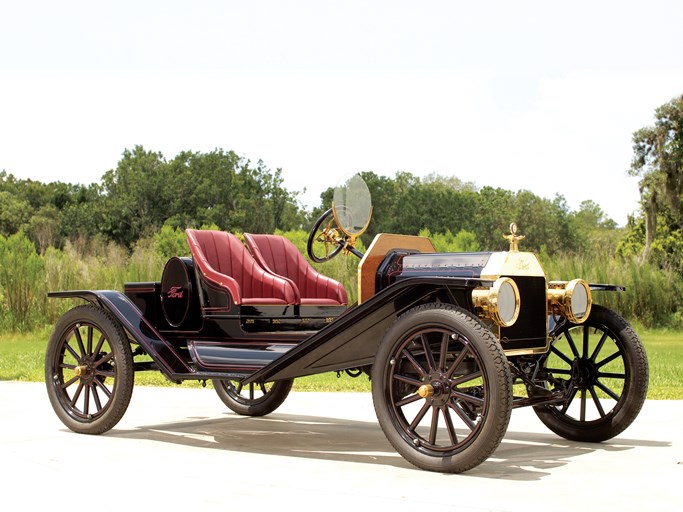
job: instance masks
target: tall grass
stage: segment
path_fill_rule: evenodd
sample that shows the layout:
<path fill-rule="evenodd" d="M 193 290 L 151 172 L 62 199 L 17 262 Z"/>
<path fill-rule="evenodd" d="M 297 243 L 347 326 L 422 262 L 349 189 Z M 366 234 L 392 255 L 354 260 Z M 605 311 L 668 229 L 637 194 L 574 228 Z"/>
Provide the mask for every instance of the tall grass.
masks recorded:
<path fill-rule="evenodd" d="M 87 240 L 79 239 L 65 245 L 62 249 L 50 247 L 42 254 L 38 254 L 26 237 L 20 233 L 7 238 L 0 236 L 0 331 L 27 331 L 54 323 L 60 315 L 73 305 L 70 301 L 47 299 L 47 292 L 54 290 L 91 289 L 109 289 L 122 290 L 125 282 L 160 280 L 164 264 L 170 256 L 189 254 L 182 230 L 166 228 L 153 237 L 141 239 L 132 251 L 98 238 Z M 633 259 L 621 259 L 594 251 L 589 255 L 540 256 L 548 277 L 554 280 L 569 280 L 580 276 L 590 282 L 619 284 L 627 287 L 624 293 L 594 292 L 594 301 L 615 310 L 628 319 L 649 328 L 664 327 L 679 329 L 683 327 L 683 277 L 647 264 L 643 265 Z M 313 265 L 321 272 L 343 283 L 348 292 L 350 304 L 357 300 L 357 273 L 358 259 L 352 255 L 340 255 L 328 262 Z M 306 253 L 307 233 L 301 230 L 281 233 L 292 241 L 302 253 Z M 361 243 L 357 249 L 364 251 Z"/>
<path fill-rule="evenodd" d="M 647 328 L 668 327 L 676 329 L 683 327 L 683 277 L 673 272 L 655 267 L 649 264 L 642 264 L 636 259 L 623 259 L 607 255 L 594 254 L 589 257 L 582 255 L 568 255 L 556 257 L 541 256 L 541 260 L 549 280 L 569 280 L 580 277 L 592 283 L 616 284 L 627 287 L 625 292 L 593 292 L 593 301 L 616 311 L 631 321 L 636 321 Z"/>

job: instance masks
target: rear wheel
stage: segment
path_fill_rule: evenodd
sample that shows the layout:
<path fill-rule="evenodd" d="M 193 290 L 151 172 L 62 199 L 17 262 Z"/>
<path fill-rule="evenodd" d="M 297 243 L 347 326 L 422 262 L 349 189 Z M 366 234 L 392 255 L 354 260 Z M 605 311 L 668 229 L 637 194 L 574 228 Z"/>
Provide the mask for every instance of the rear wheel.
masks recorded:
<path fill-rule="evenodd" d="M 293 378 L 279 381 L 264 383 L 252 383 L 244 385 L 240 381 L 222 380 L 213 380 L 212 382 L 218 395 L 227 407 L 237 414 L 251 416 L 261 416 L 269 414 L 277 409 L 284 401 L 288 395 L 293 385 Z"/>
<path fill-rule="evenodd" d="M 58 417 L 70 429 L 76 432 L 90 434 L 100 434 L 114 427 L 125 413 L 131 398 L 134 382 L 133 358 L 128 338 L 119 323 L 107 312 L 92 305 L 84 305 L 71 309 L 59 319 L 49 340 L 46 352 L 45 369 L 45 378 L 49 399 Z"/>
<path fill-rule="evenodd" d="M 372 393 L 378 420 L 388 440 L 401 455 L 417 467 L 428 470 L 454 473 L 468 470 L 481 463 L 494 452 L 506 432 L 512 405 L 512 379 L 507 360 L 499 343 L 480 321 L 465 311 L 449 305 L 431 304 L 417 307 L 401 315 L 384 336 L 377 353 L 372 372 Z"/>
<path fill-rule="evenodd" d="M 567 400 L 564 404 L 539 406 L 534 408 L 537 415 L 548 428 L 564 438 L 577 441 L 598 442 L 609 439 L 621 433 L 634 421 L 641 409 L 647 394 L 649 370 L 644 348 L 638 336 L 627 322 L 614 312 L 595 304 L 586 323 L 579 325 L 568 323 L 564 326 L 541 363 L 550 389 L 566 391 Z"/>

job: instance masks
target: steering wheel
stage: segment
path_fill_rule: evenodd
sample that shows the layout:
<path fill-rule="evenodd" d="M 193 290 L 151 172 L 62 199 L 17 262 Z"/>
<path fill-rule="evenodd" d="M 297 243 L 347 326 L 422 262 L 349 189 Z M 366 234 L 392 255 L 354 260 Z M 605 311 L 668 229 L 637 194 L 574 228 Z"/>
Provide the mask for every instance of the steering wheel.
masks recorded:
<path fill-rule="evenodd" d="M 307 245 L 307 251 L 310 258 L 317 263 L 322 263 L 328 261 L 337 255 L 343 248 L 346 244 L 346 238 L 344 234 L 337 229 L 332 207 L 326 211 L 318 218 L 309 234 Z M 317 255 L 314 249 L 324 247 L 324 255 Z"/>

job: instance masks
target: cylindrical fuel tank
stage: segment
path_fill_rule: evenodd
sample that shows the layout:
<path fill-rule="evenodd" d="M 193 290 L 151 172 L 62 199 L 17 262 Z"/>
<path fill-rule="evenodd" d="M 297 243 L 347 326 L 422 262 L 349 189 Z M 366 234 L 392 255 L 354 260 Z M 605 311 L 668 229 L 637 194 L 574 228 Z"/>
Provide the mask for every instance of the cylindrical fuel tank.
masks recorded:
<path fill-rule="evenodd" d="M 161 301 L 163 314 L 169 325 L 175 328 L 192 329 L 198 324 L 200 316 L 199 311 L 198 295 L 195 284 L 194 262 L 191 258 L 179 257 L 173 257 L 166 264 L 163 271 L 161 285 Z"/>

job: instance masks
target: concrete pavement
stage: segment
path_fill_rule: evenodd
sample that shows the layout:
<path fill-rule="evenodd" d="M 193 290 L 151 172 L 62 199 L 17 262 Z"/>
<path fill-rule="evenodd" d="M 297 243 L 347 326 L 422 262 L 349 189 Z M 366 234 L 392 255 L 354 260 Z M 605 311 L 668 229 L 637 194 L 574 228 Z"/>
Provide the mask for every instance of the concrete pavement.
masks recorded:
<path fill-rule="evenodd" d="M 292 393 L 278 411 L 264 418 L 247 418 L 230 413 L 211 389 L 136 387 L 128 410 L 115 429 L 101 436 L 76 435 L 65 428 L 52 411 L 43 383 L 0 382 L 0 507 L 6 511 L 24 508 L 31 510 L 71 511 L 83 508 L 100 511 L 177 509 L 226 510 L 234 506 L 307 510 L 388 507 L 398 510 L 416 510 L 435 505 L 441 510 L 476 511 L 576 511 L 683 510 L 683 401 L 648 401 L 633 425 L 617 438 L 602 444 L 574 443 L 558 437 L 544 427 L 530 409 L 515 410 L 505 438 L 491 458 L 466 474 L 447 475 L 417 470 L 394 452 L 378 426 L 370 394 L 330 393 Z"/>

